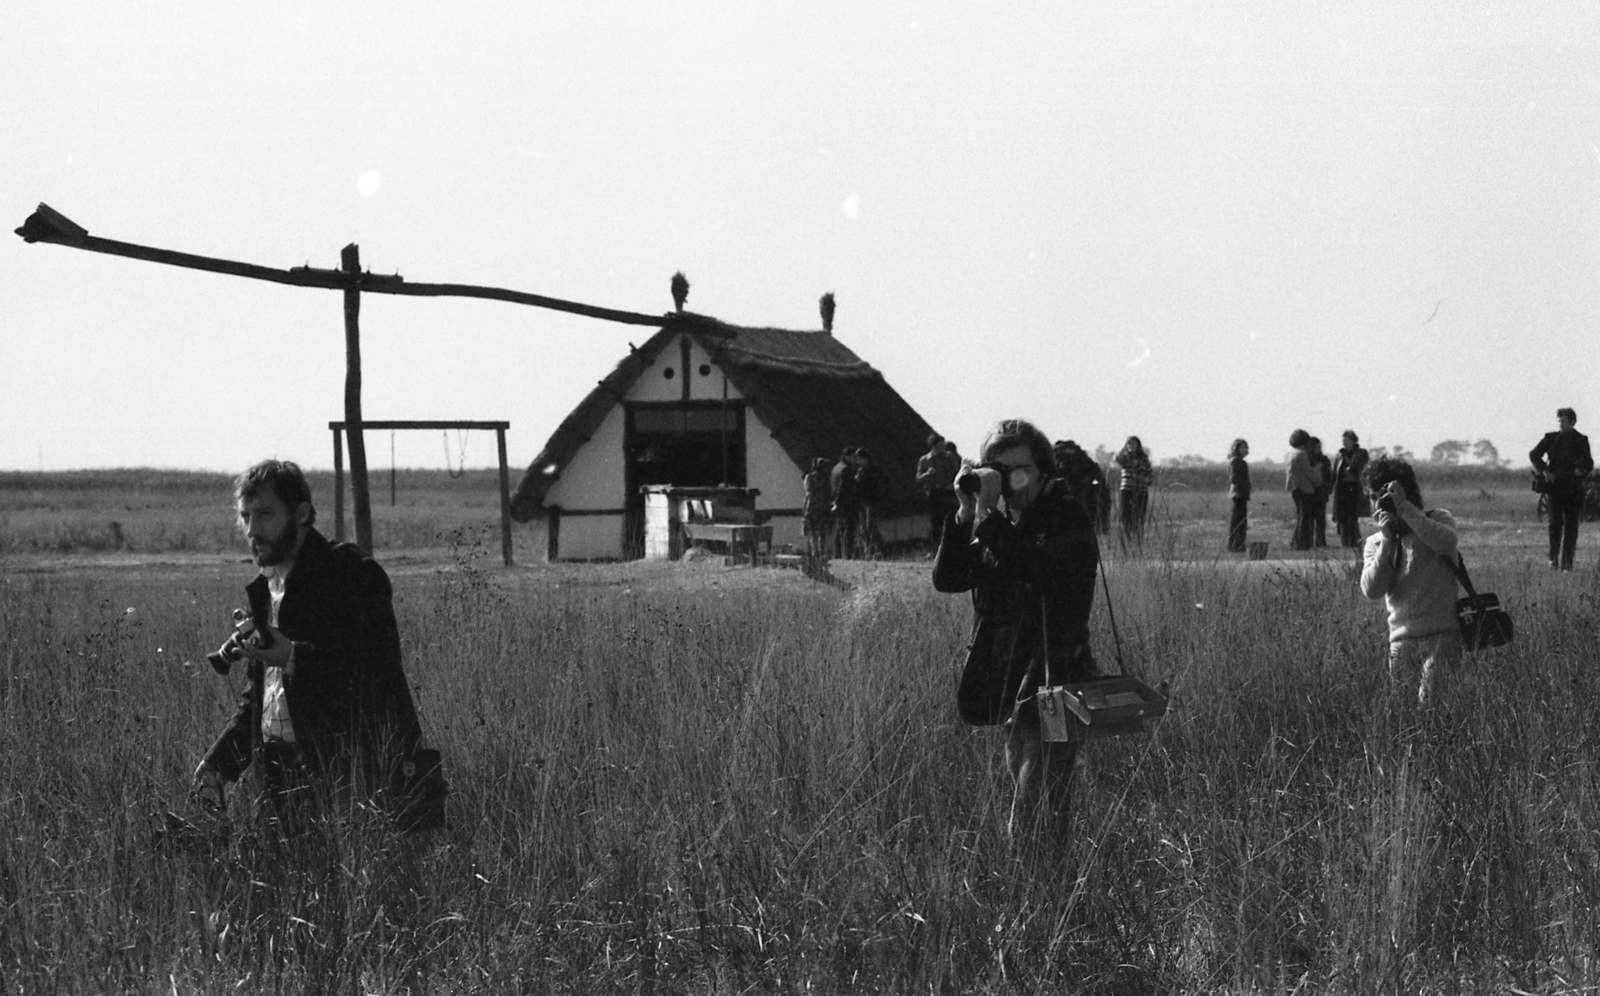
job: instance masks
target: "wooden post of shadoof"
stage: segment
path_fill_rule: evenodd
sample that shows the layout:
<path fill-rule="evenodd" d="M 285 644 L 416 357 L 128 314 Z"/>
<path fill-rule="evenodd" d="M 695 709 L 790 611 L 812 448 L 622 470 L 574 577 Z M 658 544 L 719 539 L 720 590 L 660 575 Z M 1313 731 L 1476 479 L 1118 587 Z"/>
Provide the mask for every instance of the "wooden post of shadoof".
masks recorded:
<path fill-rule="evenodd" d="M 341 269 L 333 270 L 302 266 L 285 270 L 89 236 L 87 230 L 42 202 L 15 232 L 28 243 L 43 242 L 79 249 L 296 286 L 341 290 L 344 294 L 347 365 L 345 410 L 350 453 L 355 526 L 358 544 L 370 553 L 372 548 L 369 492 L 360 401 L 361 384 L 359 342 L 360 295 L 363 291 L 408 296 L 456 296 L 505 301 L 634 325 L 662 325 L 663 317 L 595 306 L 529 293 L 478 285 L 407 283 L 398 275 L 377 275 L 359 270 L 359 249 L 352 243 L 341 252 Z M 510 485 L 502 464 L 502 491 Z"/>
<path fill-rule="evenodd" d="M 358 246 L 352 243 L 341 250 L 341 268 L 349 282 L 343 292 L 347 367 L 344 395 L 344 404 L 351 473 L 353 514 L 357 544 L 369 553 L 373 550 L 371 519 L 371 510 L 361 404 L 362 381 L 359 336 L 360 290 L 358 284 L 360 273 Z"/>

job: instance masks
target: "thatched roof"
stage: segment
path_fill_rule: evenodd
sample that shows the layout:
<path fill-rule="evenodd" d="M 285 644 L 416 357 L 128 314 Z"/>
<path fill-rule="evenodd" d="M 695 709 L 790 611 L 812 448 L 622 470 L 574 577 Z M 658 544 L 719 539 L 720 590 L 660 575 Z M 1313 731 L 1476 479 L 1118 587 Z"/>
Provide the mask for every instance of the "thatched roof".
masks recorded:
<path fill-rule="evenodd" d="M 881 511 L 888 516 L 915 514 L 924 508 L 923 496 L 913 481 L 917 463 L 932 429 L 875 370 L 828 332 L 736 327 L 692 312 L 667 315 L 660 330 L 627 357 L 561 423 L 523 477 L 512 499 L 512 515 L 520 522 L 542 515 L 546 492 L 636 380 L 677 336 L 687 334 L 713 357 L 742 396 L 747 409 L 765 423 L 801 475 L 819 455 L 835 461 L 845 446 L 865 446 L 883 475 L 886 495 Z"/>

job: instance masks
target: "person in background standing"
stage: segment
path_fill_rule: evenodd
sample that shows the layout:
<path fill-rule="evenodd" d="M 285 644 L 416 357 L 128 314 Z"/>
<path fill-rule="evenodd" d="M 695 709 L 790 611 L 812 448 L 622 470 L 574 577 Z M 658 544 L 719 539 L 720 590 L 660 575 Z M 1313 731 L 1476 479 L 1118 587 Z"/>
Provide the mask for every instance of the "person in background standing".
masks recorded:
<path fill-rule="evenodd" d="M 1228 452 L 1229 482 L 1229 496 L 1232 503 L 1229 525 L 1227 549 L 1231 552 L 1245 552 L 1247 545 L 1248 505 L 1251 497 L 1251 480 L 1246 458 L 1250 451 L 1246 440 L 1238 438 L 1233 441 Z"/>
<path fill-rule="evenodd" d="M 1121 536 L 1123 549 L 1142 546 L 1145 522 L 1148 510 L 1149 494 L 1153 481 L 1153 470 L 1149 454 L 1137 436 L 1129 436 L 1114 460 L 1120 469 L 1120 508 Z"/>
<path fill-rule="evenodd" d="M 919 458 L 915 480 L 926 496 L 929 520 L 929 543 L 930 553 L 937 550 L 945 520 L 958 506 L 953 484 L 961 463 L 946 446 L 946 441 L 936 432 L 928 437 L 928 451 Z"/>
<path fill-rule="evenodd" d="M 1053 453 L 1056 463 L 1058 476 L 1083 506 L 1092 523 L 1098 516 L 1101 493 L 1105 485 L 1101 468 L 1074 440 L 1057 441 L 1053 446 Z"/>
<path fill-rule="evenodd" d="M 829 529 L 829 513 L 831 501 L 830 474 L 830 463 L 824 456 L 813 459 L 812 470 L 803 477 L 804 495 L 802 509 L 802 530 L 808 556 L 818 558 L 825 556 Z"/>
<path fill-rule="evenodd" d="M 1285 458 L 1286 470 L 1285 487 L 1294 502 L 1295 514 L 1294 527 L 1290 545 L 1292 550 L 1306 550 L 1310 548 L 1313 537 L 1311 507 L 1317 485 L 1317 477 L 1311 465 L 1308 449 L 1311 436 L 1305 430 L 1298 428 L 1291 433 L 1288 441 L 1293 451 Z"/>
<path fill-rule="evenodd" d="M 1564 407 L 1557 410 L 1558 430 L 1546 434 L 1530 453 L 1529 458 L 1543 485 L 1549 500 L 1549 564 L 1552 569 L 1572 570 L 1574 560 L 1579 520 L 1585 493 L 1585 479 L 1592 471 L 1594 466 L 1587 437 L 1575 430 L 1576 415 L 1574 409 Z"/>
<path fill-rule="evenodd" d="M 1370 514 L 1370 507 L 1366 502 L 1361 479 L 1369 458 L 1368 451 L 1360 447 L 1357 433 L 1347 429 L 1342 435 L 1342 445 L 1333 463 L 1332 474 L 1334 483 L 1333 500 L 1333 514 L 1337 533 L 1343 547 L 1352 548 L 1360 546 L 1361 538 L 1359 520 Z"/>
<path fill-rule="evenodd" d="M 854 558 L 856 552 L 860 507 L 857 498 L 854 459 L 855 447 L 847 446 L 842 449 L 840 460 L 833 466 L 830 476 L 832 503 L 830 510 L 834 528 L 834 557 L 840 559 Z"/>
<path fill-rule="evenodd" d="M 1317 482 L 1312 501 L 1313 545 L 1318 548 L 1326 548 L 1326 512 L 1331 492 L 1333 476 L 1331 462 L 1323 451 L 1320 438 L 1312 436 L 1308 441 L 1308 454 Z"/>
<path fill-rule="evenodd" d="M 856 477 L 857 499 L 860 509 L 859 543 L 863 558 L 878 559 L 883 556 L 883 542 L 878 523 L 880 505 L 884 497 L 883 473 L 872 463 L 870 451 L 864 447 L 858 447 L 856 453 Z"/>

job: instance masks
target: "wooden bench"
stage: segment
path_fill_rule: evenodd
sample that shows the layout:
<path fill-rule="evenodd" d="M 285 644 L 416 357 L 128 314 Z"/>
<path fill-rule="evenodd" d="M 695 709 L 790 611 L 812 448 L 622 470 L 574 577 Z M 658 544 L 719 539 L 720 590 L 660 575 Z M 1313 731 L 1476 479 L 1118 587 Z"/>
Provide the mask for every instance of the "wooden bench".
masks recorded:
<path fill-rule="evenodd" d="M 715 544 L 726 550 L 729 561 L 735 563 L 743 561 L 752 565 L 768 560 L 771 555 L 773 526 L 764 525 L 701 522 L 682 523 L 683 535 L 687 544 L 703 543 Z"/>

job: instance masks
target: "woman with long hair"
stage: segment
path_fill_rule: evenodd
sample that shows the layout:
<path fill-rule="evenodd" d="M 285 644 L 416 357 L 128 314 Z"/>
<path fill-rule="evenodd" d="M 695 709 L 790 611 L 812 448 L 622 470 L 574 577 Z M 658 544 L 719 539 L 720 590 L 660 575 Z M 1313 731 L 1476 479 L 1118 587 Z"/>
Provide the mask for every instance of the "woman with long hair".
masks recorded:
<path fill-rule="evenodd" d="M 1149 494 L 1153 481 L 1153 470 L 1148 451 L 1137 436 L 1129 436 L 1113 460 L 1120 469 L 1120 502 L 1119 515 L 1123 548 L 1142 546 L 1144 526 L 1148 510 Z"/>
<path fill-rule="evenodd" d="M 1231 444 L 1228 453 L 1229 481 L 1229 494 L 1232 504 L 1229 526 L 1227 548 L 1229 552 L 1245 552 L 1247 548 L 1247 510 L 1251 495 L 1251 483 L 1249 469 L 1245 459 L 1249 452 L 1248 442 L 1242 438 L 1237 438 Z"/>

